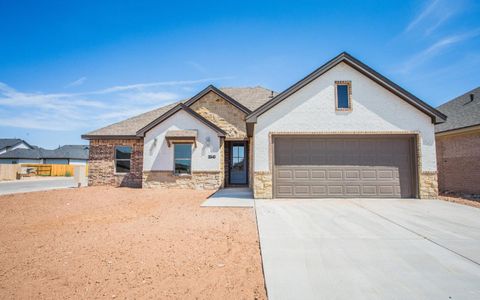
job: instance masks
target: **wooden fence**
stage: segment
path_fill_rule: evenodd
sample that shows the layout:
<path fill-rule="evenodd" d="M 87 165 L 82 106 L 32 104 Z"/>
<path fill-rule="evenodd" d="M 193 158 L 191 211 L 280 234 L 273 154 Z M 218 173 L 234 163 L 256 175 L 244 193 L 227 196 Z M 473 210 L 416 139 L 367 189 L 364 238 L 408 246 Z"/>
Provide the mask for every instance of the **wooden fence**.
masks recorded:
<path fill-rule="evenodd" d="M 74 176 L 74 166 L 76 165 L 54 164 L 22 164 L 22 167 L 33 168 L 37 169 L 36 170 L 36 174 L 39 176 Z M 88 164 L 86 167 L 86 174 L 88 177 Z"/>
<path fill-rule="evenodd" d="M 17 172 L 21 171 L 20 170 L 20 166 L 15 164 L 0 164 L 0 181 L 5 180 L 15 180 L 17 177 Z"/>

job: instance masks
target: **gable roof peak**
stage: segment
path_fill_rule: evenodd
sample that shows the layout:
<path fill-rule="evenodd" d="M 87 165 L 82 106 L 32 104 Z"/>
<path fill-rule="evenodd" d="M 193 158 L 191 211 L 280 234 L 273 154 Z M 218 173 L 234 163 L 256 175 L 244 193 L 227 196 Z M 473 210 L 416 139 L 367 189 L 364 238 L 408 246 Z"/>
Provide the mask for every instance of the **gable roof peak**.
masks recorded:
<path fill-rule="evenodd" d="M 436 124 L 444 122 L 446 120 L 446 116 L 442 113 L 385 77 L 348 53 L 344 51 L 327 62 L 299 81 L 259 107 L 247 116 L 247 123 L 255 123 L 258 116 L 259 116 L 274 106 L 287 98 L 301 89 L 305 86 L 313 81 L 342 62 L 347 64 L 362 74 L 421 111 L 431 117 L 433 123 Z"/>
<path fill-rule="evenodd" d="M 137 131 L 136 134 L 137 137 L 144 137 L 146 133 L 162 122 L 178 112 L 178 111 L 182 110 L 186 112 L 215 131 L 221 137 L 225 136 L 226 132 L 219 127 L 202 116 L 183 103 L 178 103 L 178 104 L 145 126 Z"/>
<path fill-rule="evenodd" d="M 215 87 L 215 86 L 211 84 L 191 98 L 187 101 L 185 103 L 186 106 L 190 106 L 196 102 L 208 93 L 213 92 L 240 110 L 247 114 L 251 113 L 251 110 L 246 107 L 221 90 Z"/>

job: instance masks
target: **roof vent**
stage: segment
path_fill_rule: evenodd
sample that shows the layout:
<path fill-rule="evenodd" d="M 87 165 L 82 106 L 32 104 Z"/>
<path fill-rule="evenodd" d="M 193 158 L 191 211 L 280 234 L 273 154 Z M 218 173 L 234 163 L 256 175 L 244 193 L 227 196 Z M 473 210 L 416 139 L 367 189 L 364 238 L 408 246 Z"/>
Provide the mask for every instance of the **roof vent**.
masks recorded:
<path fill-rule="evenodd" d="M 270 98 L 274 98 L 274 92 L 272 89 L 271 93 Z"/>
<path fill-rule="evenodd" d="M 474 95 L 472 92 L 470 95 L 470 102 L 473 102 L 474 100 Z"/>

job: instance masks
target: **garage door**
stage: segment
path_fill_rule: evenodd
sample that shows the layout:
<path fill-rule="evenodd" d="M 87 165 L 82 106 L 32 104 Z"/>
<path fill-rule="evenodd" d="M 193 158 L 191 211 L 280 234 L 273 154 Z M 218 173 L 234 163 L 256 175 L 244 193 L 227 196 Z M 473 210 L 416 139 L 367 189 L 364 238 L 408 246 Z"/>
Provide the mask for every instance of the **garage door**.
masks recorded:
<path fill-rule="evenodd" d="M 388 136 L 384 137 L 317 137 L 296 136 L 292 137 L 275 137 L 274 142 L 274 189 L 275 197 L 282 198 L 288 197 L 301 198 L 322 198 L 329 197 L 336 198 L 346 197 L 383 198 L 415 197 L 416 191 L 414 178 L 413 137 Z"/>

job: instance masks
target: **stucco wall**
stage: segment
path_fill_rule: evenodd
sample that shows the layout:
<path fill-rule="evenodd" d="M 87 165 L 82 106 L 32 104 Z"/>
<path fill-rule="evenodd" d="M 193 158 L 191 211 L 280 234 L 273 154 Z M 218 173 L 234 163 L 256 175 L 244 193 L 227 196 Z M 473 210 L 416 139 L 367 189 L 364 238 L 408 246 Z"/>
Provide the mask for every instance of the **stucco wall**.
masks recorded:
<path fill-rule="evenodd" d="M 346 64 L 342 63 L 327 72 L 268 111 L 258 117 L 255 127 L 254 162 L 254 172 L 269 172 L 269 132 L 352 132 L 356 131 L 377 132 L 419 132 L 421 141 L 421 166 L 423 171 L 436 171 L 434 127 L 429 116 L 426 115 Z M 341 80 L 350 80 L 352 84 L 352 112 L 339 112 L 335 110 L 335 99 L 334 82 Z"/>
<path fill-rule="evenodd" d="M 174 165 L 173 146 L 169 148 L 165 136 L 166 132 L 170 130 L 183 130 L 194 129 L 198 130 L 197 146 L 192 148 L 192 171 L 220 171 L 220 163 L 221 157 L 219 152 L 220 146 L 220 139 L 216 132 L 189 114 L 183 111 L 181 110 L 146 133 L 144 140 L 144 152 L 143 171 L 162 171 L 173 170 Z M 207 138 L 210 138 L 210 146 L 207 145 Z M 208 158 L 209 155 L 215 155 L 215 158 Z"/>

